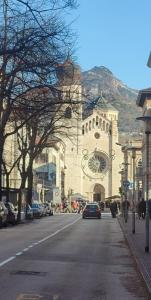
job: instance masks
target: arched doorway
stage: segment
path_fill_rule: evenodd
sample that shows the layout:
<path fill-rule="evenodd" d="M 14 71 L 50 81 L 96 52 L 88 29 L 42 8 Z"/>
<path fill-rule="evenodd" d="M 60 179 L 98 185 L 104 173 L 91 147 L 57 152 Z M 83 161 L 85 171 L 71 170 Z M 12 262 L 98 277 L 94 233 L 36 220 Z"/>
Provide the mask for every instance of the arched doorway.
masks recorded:
<path fill-rule="evenodd" d="M 98 202 L 103 201 L 104 203 L 105 197 L 105 191 L 104 187 L 100 184 L 95 184 L 93 191 L 93 200 L 94 202 Z"/>

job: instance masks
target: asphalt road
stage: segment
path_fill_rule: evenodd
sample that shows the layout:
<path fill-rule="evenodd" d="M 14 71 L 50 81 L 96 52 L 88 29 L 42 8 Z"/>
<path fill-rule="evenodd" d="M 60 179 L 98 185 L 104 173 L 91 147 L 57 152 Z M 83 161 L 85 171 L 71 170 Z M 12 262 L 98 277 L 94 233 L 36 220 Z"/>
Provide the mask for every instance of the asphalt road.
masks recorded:
<path fill-rule="evenodd" d="M 146 291 L 141 278 L 136 269 L 135 264 L 127 246 L 117 220 L 111 218 L 110 214 L 103 214 L 101 221 L 96 219 L 83 220 L 79 214 L 57 214 L 51 217 L 47 217 L 25 224 L 0 230 L 0 300 L 35 300 L 39 299 L 46 300 L 139 300 L 147 300 Z"/>

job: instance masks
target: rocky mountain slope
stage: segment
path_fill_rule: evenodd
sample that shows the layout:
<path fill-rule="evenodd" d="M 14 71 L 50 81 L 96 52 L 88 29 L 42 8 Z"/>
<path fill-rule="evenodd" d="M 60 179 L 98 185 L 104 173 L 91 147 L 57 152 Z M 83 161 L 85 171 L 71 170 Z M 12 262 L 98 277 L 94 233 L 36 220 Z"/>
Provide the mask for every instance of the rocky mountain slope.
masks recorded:
<path fill-rule="evenodd" d="M 137 107 L 136 102 L 138 91 L 134 89 L 128 87 L 120 80 L 116 78 L 110 70 L 103 66 L 95 67 L 90 70 L 86 71 L 82 73 L 82 84 L 84 88 L 85 93 L 91 100 L 93 106 L 93 99 L 101 95 L 101 92 L 107 101 L 108 100 L 119 112 L 119 132 L 138 132 L 140 129 L 139 123 L 136 119 L 136 117 L 141 115 L 141 109 Z"/>

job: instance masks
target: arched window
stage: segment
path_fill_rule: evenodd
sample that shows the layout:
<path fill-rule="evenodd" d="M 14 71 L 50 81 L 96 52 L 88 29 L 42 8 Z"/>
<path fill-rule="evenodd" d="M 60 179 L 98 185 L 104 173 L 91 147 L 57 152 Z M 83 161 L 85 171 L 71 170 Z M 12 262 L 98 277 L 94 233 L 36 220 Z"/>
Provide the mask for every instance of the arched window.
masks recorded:
<path fill-rule="evenodd" d="M 82 133 L 84 136 L 84 124 L 82 127 Z"/>
<path fill-rule="evenodd" d="M 108 132 L 109 128 L 109 124 L 107 122 L 106 127 L 106 132 Z"/>
<path fill-rule="evenodd" d="M 103 127 L 102 126 L 102 119 L 99 119 L 99 128 Z"/>
<path fill-rule="evenodd" d="M 96 126 L 98 126 L 98 116 L 96 116 Z"/>
<path fill-rule="evenodd" d="M 91 132 L 91 121 L 89 121 L 89 129 Z"/>
<path fill-rule="evenodd" d="M 95 128 L 95 119 L 93 117 L 93 128 Z"/>
<path fill-rule="evenodd" d="M 71 107 L 68 106 L 65 111 L 65 115 L 64 113 L 65 118 L 71 119 L 72 115 L 72 112 Z"/>
<path fill-rule="evenodd" d="M 88 132 L 88 123 L 86 123 L 86 132 Z"/>
<path fill-rule="evenodd" d="M 103 128 L 102 128 L 104 132 L 105 130 L 105 121 L 103 121 Z"/>

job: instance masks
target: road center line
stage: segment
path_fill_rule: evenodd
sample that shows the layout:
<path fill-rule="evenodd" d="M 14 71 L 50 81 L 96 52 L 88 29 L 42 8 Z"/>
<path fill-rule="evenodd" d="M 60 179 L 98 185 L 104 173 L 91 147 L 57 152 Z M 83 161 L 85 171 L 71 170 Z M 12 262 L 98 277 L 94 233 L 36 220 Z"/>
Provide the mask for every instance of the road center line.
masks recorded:
<path fill-rule="evenodd" d="M 34 243 L 25 248 L 19 252 L 18 252 L 13 256 L 12 256 L 5 260 L 1 262 L 0 263 L 0 267 L 1 267 L 13 260 L 18 256 L 26 252 L 31 248 L 36 246 L 45 241 L 51 238 L 52 237 L 53 237 L 65 229 L 73 225 L 81 219 L 81 217 L 79 217 L 79 218 L 75 220 L 75 221 L 64 226 L 60 229 L 57 230 L 53 233 Z"/>
<path fill-rule="evenodd" d="M 11 261 L 15 259 L 16 257 L 17 256 L 13 256 L 9 258 L 8 259 L 3 261 L 3 262 L 0 263 L 0 267 L 1 267 Z"/>

